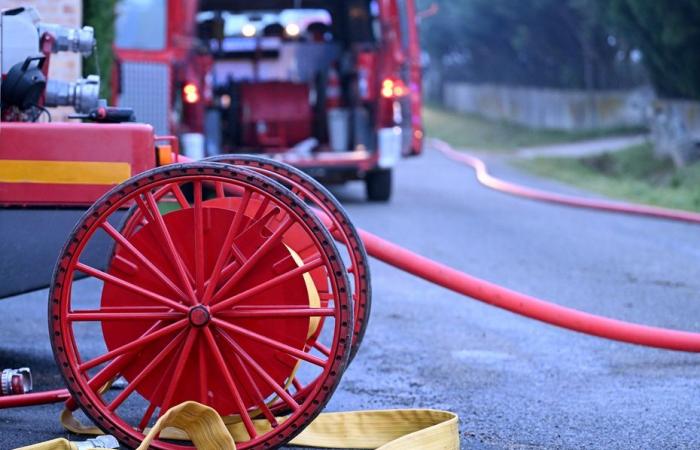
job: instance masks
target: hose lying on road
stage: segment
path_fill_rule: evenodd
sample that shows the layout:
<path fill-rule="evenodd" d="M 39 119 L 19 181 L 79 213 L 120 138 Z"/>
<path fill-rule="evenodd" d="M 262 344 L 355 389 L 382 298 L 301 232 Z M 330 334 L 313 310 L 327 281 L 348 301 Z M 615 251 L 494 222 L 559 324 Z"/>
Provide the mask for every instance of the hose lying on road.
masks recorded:
<path fill-rule="evenodd" d="M 465 153 L 454 150 L 449 144 L 437 139 L 432 139 L 431 146 L 442 153 L 450 159 L 468 165 L 475 171 L 477 179 L 481 184 L 489 188 L 505 193 L 534 200 L 574 207 L 658 218 L 700 224 L 700 214 L 687 211 L 630 203 L 591 199 L 564 195 L 536 189 L 502 180 L 490 174 L 486 165 L 481 159 Z"/>
<path fill-rule="evenodd" d="M 591 335 L 618 341 L 645 346 L 679 351 L 700 352 L 700 333 L 685 332 L 641 325 L 598 316 L 558 305 L 523 294 L 471 276 L 412 252 L 363 230 L 358 230 L 369 255 L 402 270 L 456 292 L 486 303 L 542 322 Z"/>

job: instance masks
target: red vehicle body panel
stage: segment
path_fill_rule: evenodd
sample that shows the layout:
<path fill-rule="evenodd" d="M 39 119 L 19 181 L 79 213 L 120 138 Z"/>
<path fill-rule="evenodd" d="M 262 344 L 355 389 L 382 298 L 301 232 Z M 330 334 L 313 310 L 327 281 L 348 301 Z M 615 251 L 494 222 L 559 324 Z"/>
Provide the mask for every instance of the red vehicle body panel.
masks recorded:
<path fill-rule="evenodd" d="M 336 153 L 328 152 L 318 153 L 310 157 L 306 157 L 288 153 L 283 153 L 275 156 L 276 159 L 302 169 L 320 168 L 321 169 L 346 168 L 356 168 L 361 171 L 368 171 L 373 169 L 377 165 L 378 155 L 376 152 L 363 151 L 343 152 Z"/>
<path fill-rule="evenodd" d="M 411 104 L 412 132 L 412 145 L 411 147 L 413 154 L 420 154 L 423 148 L 424 134 L 422 115 L 422 109 L 423 105 L 422 98 L 423 93 L 422 86 L 422 68 L 420 42 L 417 24 L 414 26 L 409 26 L 407 30 L 408 36 L 409 52 L 408 57 L 409 81 L 410 100 Z M 415 2 L 410 0 L 405 2 L 406 13 L 408 18 L 415 23 L 417 18 Z"/>
<path fill-rule="evenodd" d="M 44 205 L 63 206 L 86 206 L 91 204 L 109 189 L 132 176 L 156 166 L 154 139 L 152 127 L 144 124 L 120 124 L 116 125 L 61 123 L 0 123 L 0 206 Z"/>

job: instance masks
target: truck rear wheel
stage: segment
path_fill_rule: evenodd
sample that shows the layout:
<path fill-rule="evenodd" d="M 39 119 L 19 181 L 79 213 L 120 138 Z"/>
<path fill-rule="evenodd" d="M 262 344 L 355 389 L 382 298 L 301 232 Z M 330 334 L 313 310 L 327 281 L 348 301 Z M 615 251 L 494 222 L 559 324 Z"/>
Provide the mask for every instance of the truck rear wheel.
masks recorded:
<path fill-rule="evenodd" d="M 392 169 L 378 169 L 367 173 L 365 179 L 367 199 L 370 201 L 379 202 L 386 202 L 390 200 L 392 189 Z"/>

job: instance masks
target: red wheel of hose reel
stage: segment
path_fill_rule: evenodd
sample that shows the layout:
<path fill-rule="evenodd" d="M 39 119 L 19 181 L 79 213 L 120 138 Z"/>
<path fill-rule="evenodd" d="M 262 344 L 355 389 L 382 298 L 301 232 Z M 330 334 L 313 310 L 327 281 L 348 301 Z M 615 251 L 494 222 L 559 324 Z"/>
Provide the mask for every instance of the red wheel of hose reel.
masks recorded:
<path fill-rule="evenodd" d="M 169 408 L 189 399 L 204 403 L 238 424 L 237 449 L 270 448 L 287 442 L 319 413 L 337 384 L 346 364 L 351 342 L 352 304 L 345 267 L 330 235 L 307 206 L 288 189 L 266 176 L 245 169 L 217 163 L 198 163 L 163 167 L 141 174 L 104 195 L 82 218 L 62 252 L 56 268 L 50 296 L 49 319 L 55 357 L 72 394 L 89 417 L 106 432 L 113 434 L 127 445 L 136 446 L 149 426 Z M 105 267 L 92 267 L 81 262 L 82 255 L 104 254 Z M 137 210 L 121 232 L 114 225 L 125 207 Z M 186 442 L 159 440 L 152 445 L 157 449 L 189 448 Z M 303 376 L 315 380 L 300 396 L 295 378 Z M 119 376 L 127 380 L 124 390 L 103 389 Z M 207 196 L 208 186 L 220 186 L 224 196 Z M 281 404 L 291 413 L 285 418 L 274 417 Z M 304 253 L 297 252 L 288 242 L 305 242 Z M 83 274 L 90 279 L 76 281 Z M 308 345 L 311 335 L 316 345 Z"/>

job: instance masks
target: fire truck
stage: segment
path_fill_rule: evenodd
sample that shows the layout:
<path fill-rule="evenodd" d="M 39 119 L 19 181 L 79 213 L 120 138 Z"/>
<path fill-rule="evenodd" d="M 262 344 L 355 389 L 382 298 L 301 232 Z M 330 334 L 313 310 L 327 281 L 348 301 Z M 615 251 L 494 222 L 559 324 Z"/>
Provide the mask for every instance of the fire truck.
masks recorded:
<path fill-rule="evenodd" d="M 150 124 L 158 135 L 177 135 L 188 145 L 188 152 L 195 153 L 202 136 L 205 106 L 212 100 L 206 95 L 212 91 L 206 84 L 206 77 L 211 65 L 211 59 L 196 41 L 196 25 L 194 19 L 197 13 L 198 0 L 121 0 L 117 3 L 114 50 L 116 59 L 112 75 L 112 102 L 120 106 L 133 108 L 137 121 Z"/>
<path fill-rule="evenodd" d="M 414 0 L 355 0 L 345 1 L 295 0 L 123 0 L 119 3 L 115 47 L 116 56 L 114 102 L 134 109 L 137 120 L 152 124 L 158 134 L 179 135 L 186 155 L 198 158 L 225 153 L 260 153 L 294 165 L 326 183 L 341 183 L 352 180 L 364 180 L 369 201 L 389 201 L 392 188 L 392 169 L 401 158 L 421 153 L 424 133 L 421 120 L 421 68 Z"/>

